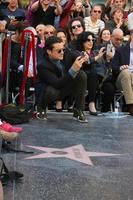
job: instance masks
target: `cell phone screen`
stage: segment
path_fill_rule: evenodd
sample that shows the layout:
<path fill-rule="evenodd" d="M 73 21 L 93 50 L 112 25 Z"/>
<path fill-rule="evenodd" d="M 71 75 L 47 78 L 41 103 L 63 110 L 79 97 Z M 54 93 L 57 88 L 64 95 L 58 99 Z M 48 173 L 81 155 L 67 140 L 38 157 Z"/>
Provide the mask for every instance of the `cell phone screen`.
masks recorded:
<path fill-rule="evenodd" d="M 127 19 L 128 17 L 128 11 L 124 11 L 123 19 Z"/>

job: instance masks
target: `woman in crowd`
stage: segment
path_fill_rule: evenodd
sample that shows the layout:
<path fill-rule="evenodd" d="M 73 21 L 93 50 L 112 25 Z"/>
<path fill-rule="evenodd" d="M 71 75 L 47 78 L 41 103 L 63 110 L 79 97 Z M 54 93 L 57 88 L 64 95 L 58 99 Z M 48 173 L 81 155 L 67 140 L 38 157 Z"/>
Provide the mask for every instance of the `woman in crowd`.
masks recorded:
<path fill-rule="evenodd" d="M 96 105 L 95 107 L 96 94 L 98 83 L 97 65 L 100 61 L 102 59 L 103 55 L 105 52 L 105 48 L 103 47 L 96 53 L 93 48 L 94 46 L 94 34 L 90 32 L 84 32 L 80 34 L 77 39 L 77 44 L 76 48 L 78 52 L 76 53 L 80 53 L 82 56 L 82 52 L 85 52 L 85 57 L 87 54 L 88 58 L 88 62 L 84 63 L 82 69 L 86 72 L 87 76 L 87 81 L 88 97 L 87 99 L 88 107 L 90 114 L 93 115 L 97 116 Z"/>
<path fill-rule="evenodd" d="M 111 31 L 109 29 L 105 28 L 103 29 L 102 30 L 99 35 L 97 42 L 97 45 L 101 44 L 102 45 L 109 42 L 111 38 Z"/>
<path fill-rule="evenodd" d="M 101 111 L 103 112 L 107 112 L 111 110 L 111 105 L 113 105 L 115 90 L 114 82 L 112 79 L 112 71 L 110 63 L 113 56 L 113 52 L 111 38 L 111 32 L 110 30 L 105 28 L 105 29 L 102 30 L 99 36 L 97 43 L 97 48 L 105 47 L 106 48 L 106 52 L 103 57 L 104 60 L 105 61 L 100 63 L 101 67 L 99 68 L 103 70 L 100 70 L 99 79 L 99 91 L 102 91 L 102 104 Z"/>
<path fill-rule="evenodd" d="M 91 15 L 89 17 L 85 17 L 84 19 L 85 25 L 85 31 L 89 31 L 94 33 L 96 37 L 98 35 L 101 30 L 105 27 L 105 25 L 104 21 L 101 20 L 102 11 L 102 7 L 99 5 L 94 5 L 91 11 Z"/>
<path fill-rule="evenodd" d="M 111 18 L 108 22 L 107 20 L 105 27 L 107 28 L 112 32 L 115 28 L 119 28 L 123 30 L 122 31 L 124 32 L 124 35 L 128 35 L 129 33 L 126 22 L 123 18 L 124 14 L 124 10 L 122 8 L 118 7 L 114 7 L 111 11 Z"/>

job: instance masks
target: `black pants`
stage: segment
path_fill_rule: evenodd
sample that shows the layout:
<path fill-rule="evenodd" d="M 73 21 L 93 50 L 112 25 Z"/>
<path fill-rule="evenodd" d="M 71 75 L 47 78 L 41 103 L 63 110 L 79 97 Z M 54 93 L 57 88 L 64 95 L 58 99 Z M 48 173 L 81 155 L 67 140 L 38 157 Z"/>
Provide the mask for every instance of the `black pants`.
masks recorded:
<path fill-rule="evenodd" d="M 107 112 L 111 110 L 111 104 L 113 104 L 114 100 L 115 92 L 115 88 L 114 84 L 110 81 L 105 81 L 103 84 L 102 88 L 101 89 L 103 92 L 103 102 L 101 110 L 103 112 Z"/>
<path fill-rule="evenodd" d="M 98 75 L 95 73 L 88 73 L 87 76 L 87 88 L 88 90 L 87 103 L 94 102 L 95 102 L 96 98 L 96 93 L 98 85 Z"/>
<path fill-rule="evenodd" d="M 46 109 L 49 103 L 55 100 L 61 100 L 65 97 L 71 94 L 74 98 L 75 102 L 74 106 L 76 109 L 80 109 L 82 110 L 84 109 L 85 99 L 85 94 L 87 86 L 87 78 L 85 72 L 81 70 L 74 79 L 70 82 L 63 88 L 60 90 L 57 89 L 51 86 L 47 86 L 44 93 L 44 90 L 42 95 L 41 93 L 41 97 L 40 101 L 37 102 L 37 107 L 39 108 Z"/>

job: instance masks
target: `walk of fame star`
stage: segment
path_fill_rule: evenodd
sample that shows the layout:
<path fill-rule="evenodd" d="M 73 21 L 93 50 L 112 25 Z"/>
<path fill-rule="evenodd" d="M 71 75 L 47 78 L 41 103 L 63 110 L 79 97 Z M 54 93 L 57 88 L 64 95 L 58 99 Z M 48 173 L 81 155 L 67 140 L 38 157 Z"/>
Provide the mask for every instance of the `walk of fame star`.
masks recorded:
<path fill-rule="evenodd" d="M 28 147 L 36 149 L 45 152 L 38 155 L 33 156 L 25 158 L 26 159 L 31 159 L 48 158 L 60 158 L 62 157 L 77 161 L 88 165 L 92 165 L 93 167 L 93 164 L 90 158 L 90 157 L 94 157 L 109 156 L 117 156 L 121 154 L 102 153 L 100 152 L 95 152 L 85 151 L 84 147 L 80 144 L 78 145 L 77 145 L 65 148 L 60 149 L 58 148 L 38 147 L 40 146 L 28 146 Z"/>

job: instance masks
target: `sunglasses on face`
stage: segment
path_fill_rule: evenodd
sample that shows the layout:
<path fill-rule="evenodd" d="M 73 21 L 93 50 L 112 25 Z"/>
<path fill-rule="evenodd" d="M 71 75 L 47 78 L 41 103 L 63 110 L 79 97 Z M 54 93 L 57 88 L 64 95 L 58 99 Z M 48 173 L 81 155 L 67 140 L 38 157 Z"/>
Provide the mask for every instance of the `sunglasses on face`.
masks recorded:
<path fill-rule="evenodd" d="M 72 28 L 73 30 L 77 28 L 80 28 L 81 27 L 80 23 L 79 25 L 72 26 Z"/>
<path fill-rule="evenodd" d="M 65 49 L 64 48 L 62 49 L 55 49 L 55 50 L 58 54 L 63 53 L 64 53 Z"/>
<path fill-rule="evenodd" d="M 54 34 L 54 32 L 50 31 L 46 32 L 44 33 L 46 34 Z"/>
<path fill-rule="evenodd" d="M 122 42 L 123 40 L 123 38 L 115 38 L 116 41 Z"/>
<path fill-rule="evenodd" d="M 94 13 L 98 13 L 101 14 L 101 11 L 99 10 L 93 10 Z"/>
<path fill-rule="evenodd" d="M 94 42 L 94 41 L 93 37 L 92 39 L 88 38 L 87 39 L 86 41 L 90 42 Z"/>

